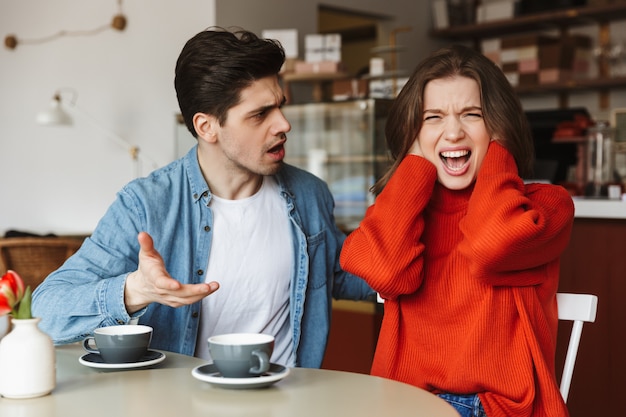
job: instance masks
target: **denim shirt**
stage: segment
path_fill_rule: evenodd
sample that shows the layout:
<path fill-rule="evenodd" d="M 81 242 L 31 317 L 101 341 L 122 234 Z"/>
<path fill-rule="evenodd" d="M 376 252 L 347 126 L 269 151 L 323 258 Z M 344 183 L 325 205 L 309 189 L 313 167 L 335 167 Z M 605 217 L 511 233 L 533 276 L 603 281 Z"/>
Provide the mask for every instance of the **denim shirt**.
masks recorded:
<path fill-rule="evenodd" d="M 212 195 L 201 172 L 194 147 L 182 158 L 154 172 L 147 177 L 134 180 L 124 187 L 90 236 L 75 255 L 68 259 L 61 268 L 49 275 L 33 294 L 32 315 L 41 317 L 40 328 L 51 336 L 57 345 L 81 340 L 98 327 L 130 323 L 131 318 L 154 328 L 151 348 L 193 355 L 199 326 L 200 302 L 175 308 L 153 303 L 131 316 L 127 313 L 124 302 L 125 281 L 129 273 L 137 269 L 139 248 L 137 236 L 140 231 L 147 231 L 153 238 L 156 250 L 160 253 L 171 276 L 183 283 L 203 283 L 212 241 L 213 215 L 209 205 Z M 292 227 L 295 267 L 290 286 L 290 324 L 296 357 L 296 366 L 320 368 L 327 343 L 331 313 L 331 298 L 363 300 L 375 294 L 363 280 L 339 269 L 339 255 L 345 236 L 336 226 L 333 214 L 334 202 L 326 184 L 306 171 L 284 164 L 276 176 L 281 196 L 285 202 Z"/>

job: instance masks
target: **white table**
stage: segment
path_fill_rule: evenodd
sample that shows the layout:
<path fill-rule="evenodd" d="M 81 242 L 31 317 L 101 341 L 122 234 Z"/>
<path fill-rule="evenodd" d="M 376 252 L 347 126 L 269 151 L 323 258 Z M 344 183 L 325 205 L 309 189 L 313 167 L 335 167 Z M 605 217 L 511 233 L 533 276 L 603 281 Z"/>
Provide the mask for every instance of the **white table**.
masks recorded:
<path fill-rule="evenodd" d="M 197 358 L 166 352 L 167 357 L 163 362 L 150 368 L 130 370 L 105 370 L 89 368 L 79 363 L 78 358 L 85 352 L 77 345 L 57 347 L 57 386 L 51 394 L 43 397 L 19 400 L 0 398 L 0 417 L 67 417 L 78 416 L 97 417 L 192 416 L 291 417 L 317 417 L 348 416 L 369 417 L 400 416 L 459 417 L 447 403 L 431 393 L 403 383 L 361 374 L 326 370 L 295 368 L 282 380 L 267 389 L 235 390 L 215 387 L 190 375 L 193 368 L 206 362 Z"/>

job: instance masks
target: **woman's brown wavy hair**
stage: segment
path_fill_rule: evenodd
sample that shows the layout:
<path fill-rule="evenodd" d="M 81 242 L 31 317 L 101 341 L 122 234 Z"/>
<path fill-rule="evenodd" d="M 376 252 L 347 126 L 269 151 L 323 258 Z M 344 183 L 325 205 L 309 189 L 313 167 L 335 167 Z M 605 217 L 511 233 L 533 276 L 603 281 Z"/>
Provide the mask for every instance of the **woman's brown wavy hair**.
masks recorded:
<path fill-rule="evenodd" d="M 393 161 L 391 166 L 372 188 L 373 193 L 378 195 L 387 183 L 417 137 L 422 126 L 423 114 L 423 95 L 425 87 L 432 80 L 458 76 L 466 77 L 474 80 L 478 83 L 484 120 L 487 130 L 491 136 L 509 150 L 515 159 L 520 177 L 531 176 L 534 153 L 532 134 L 518 97 L 500 68 L 488 58 L 472 48 L 459 45 L 453 45 L 436 51 L 419 64 L 391 106 L 385 129 L 387 145 Z"/>

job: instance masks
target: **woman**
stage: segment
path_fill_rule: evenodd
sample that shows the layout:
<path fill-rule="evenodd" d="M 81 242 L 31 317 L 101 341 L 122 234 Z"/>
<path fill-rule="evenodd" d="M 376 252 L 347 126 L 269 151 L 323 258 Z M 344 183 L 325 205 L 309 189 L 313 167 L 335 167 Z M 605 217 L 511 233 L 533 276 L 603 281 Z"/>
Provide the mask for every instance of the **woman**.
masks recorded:
<path fill-rule="evenodd" d="M 438 394 L 454 406 L 464 416 L 512 417 L 569 415 L 556 383 L 554 358 L 558 317 L 556 299 L 559 274 L 559 257 L 569 241 L 574 212 L 573 202 L 564 188 L 546 184 L 525 184 L 522 179 L 531 169 L 533 157 L 532 136 L 518 99 L 500 69 L 482 54 L 463 46 L 451 46 L 434 53 L 418 66 L 392 106 L 386 129 L 387 142 L 395 162 L 373 189 L 377 197 L 358 228 L 346 239 L 341 256 L 342 268 L 364 278 L 385 300 L 385 313 L 371 374 L 409 383 Z"/>

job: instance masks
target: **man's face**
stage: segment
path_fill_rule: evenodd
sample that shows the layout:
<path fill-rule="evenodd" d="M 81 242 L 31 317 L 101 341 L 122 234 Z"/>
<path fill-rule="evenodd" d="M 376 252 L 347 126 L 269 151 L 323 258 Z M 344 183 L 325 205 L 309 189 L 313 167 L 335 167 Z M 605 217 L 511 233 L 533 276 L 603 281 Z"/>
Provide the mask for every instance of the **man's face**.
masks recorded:
<path fill-rule="evenodd" d="M 261 175 L 271 175 L 278 171 L 285 156 L 286 133 L 292 128 L 279 108 L 284 104 L 285 98 L 276 76 L 270 76 L 256 81 L 240 92 L 240 103 L 228 110 L 226 121 L 223 126 L 217 126 L 218 143 L 226 160 L 226 168 Z"/>

